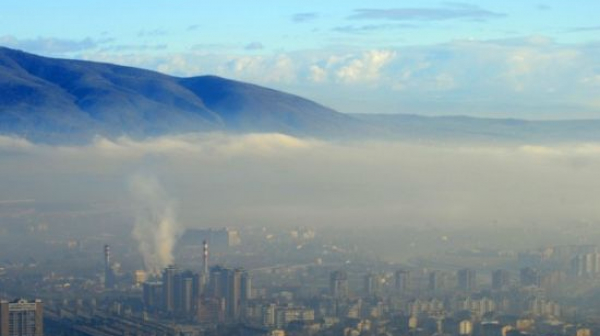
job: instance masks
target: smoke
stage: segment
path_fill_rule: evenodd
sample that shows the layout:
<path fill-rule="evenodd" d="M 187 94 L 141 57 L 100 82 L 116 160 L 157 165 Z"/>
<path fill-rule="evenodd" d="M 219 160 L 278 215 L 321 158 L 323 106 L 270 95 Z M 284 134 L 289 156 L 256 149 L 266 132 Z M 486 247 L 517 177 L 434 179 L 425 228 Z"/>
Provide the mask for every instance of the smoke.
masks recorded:
<path fill-rule="evenodd" d="M 139 244 L 139 250 L 142 256 L 146 270 L 155 274 L 168 265 L 173 263 L 173 249 L 181 230 L 175 218 L 174 203 L 165 192 L 156 177 L 148 174 L 136 174 L 131 177 L 129 185 L 130 192 L 135 204 L 135 222 L 132 234 Z"/>

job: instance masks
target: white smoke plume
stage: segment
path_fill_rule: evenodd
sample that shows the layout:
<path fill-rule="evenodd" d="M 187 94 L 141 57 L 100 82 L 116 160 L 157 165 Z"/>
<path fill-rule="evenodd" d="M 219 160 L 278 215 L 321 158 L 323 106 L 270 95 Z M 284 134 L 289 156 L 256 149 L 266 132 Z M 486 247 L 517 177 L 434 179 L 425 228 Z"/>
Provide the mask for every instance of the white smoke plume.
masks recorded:
<path fill-rule="evenodd" d="M 156 275 L 160 270 L 173 263 L 173 249 L 177 239 L 181 232 L 181 229 L 176 220 L 175 215 L 175 205 L 173 200 L 168 197 L 155 176 L 144 174 L 136 174 L 131 179 L 129 185 L 130 192 L 135 204 L 135 222 L 133 230 L 133 237 L 137 240 L 143 259 L 146 270 Z"/>

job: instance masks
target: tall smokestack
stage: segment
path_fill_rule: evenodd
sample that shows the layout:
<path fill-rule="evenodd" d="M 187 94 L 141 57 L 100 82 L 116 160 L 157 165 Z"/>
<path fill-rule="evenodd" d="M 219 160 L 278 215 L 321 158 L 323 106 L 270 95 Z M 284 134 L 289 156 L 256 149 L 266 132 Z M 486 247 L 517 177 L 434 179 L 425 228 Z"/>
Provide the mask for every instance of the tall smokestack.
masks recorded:
<path fill-rule="evenodd" d="M 208 263 L 208 259 L 209 253 L 208 248 L 208 244 L 206 240 L 204 240 L 203 243 L 203 267 L 200 276 L 200 281 L 199 285 L 200 285 L 199 291 L 200 295 L 205 294 L 207 288 L 208 282 L 209 273 L 208 268 L 209 268 Z"/>
<path fill-rule="evenodd" d="M 109 269 L 110 267 L 110 248 L 108 244 L 107 244 L 105 245 L 104 246 L 104 252 L 105 266 L 105 270 Z"/>
<path fill-rule="evenodd" d="M 105 289 L 110 289 L 114 288 L 114 276 L 112 268 L 111 270 L 110 257 L 110 248 L 108 244 L 107 243 L 104 247 L 105 270 L 104 279 L 104 285 Z"/>
<path fill-rule="evenodd" d="M 208 248 L 208 244 L 206 240 L 204 240 L 203 243 L 203 273 L 205 276 L 208 275 L 208 259 L 209 253 Z"/>

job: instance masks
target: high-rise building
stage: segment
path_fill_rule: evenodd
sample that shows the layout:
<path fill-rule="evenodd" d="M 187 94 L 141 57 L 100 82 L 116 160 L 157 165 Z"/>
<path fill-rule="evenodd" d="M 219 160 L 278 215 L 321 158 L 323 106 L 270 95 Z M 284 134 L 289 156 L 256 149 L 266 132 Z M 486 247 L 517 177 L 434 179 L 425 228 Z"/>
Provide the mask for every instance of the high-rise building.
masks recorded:
<path fill-rule="evenodd" d="M 457 272 L 458 284 L 459 289 L 463 291 L 468 292 L 475 290 L 476 286 L 476 271 L 472 269 L 462 269 Z"/>
<path fill-rule="evenodd" d="M 246 272 L 242 272 L 241 285 L 241 299 L 243 304 L 245 304 L 250 300 L 253 298 L 252 289 L 252 279 L 250 275 Z"/>
<path fill-rule="evenodd" d="M 600 253 L 586 253 L 584 254 L 579 254 L 574 257 L 571 262 L 572 273 L 576 276 L 580 277 L 583 276 L 594 276 L 600 272 Z"/>
<path fill-rule="evenodd" d="M 365 276 L 364 281 L 364 290 L 365 294 L 371 296 L 375 295 L 380 294 L 381 277 L 376 274 L 370 273 Z"/>
<path fill-rule="evenodd" d="M 492 289 L 497 290 L 502 290 L 507 288 L 510 284 L 510 274 L 507 270 L 503 270 L 499 269 L 500 270 L 494 270 L 492 273 Z"/>
<path fill-rule="evenodd" d="M 534 286 L 539 287 L 541 284 L 541 275 L 539 271 L 537 269 L 529 267 L 525 267 L 527 268 L 522 268 L 520 271 L 520 282 L 521 286 Z"/>
<path fill-rule="evenodd" d="M 163 272 L 162 278 L 163 288 L 163 293 L 162 297 L 163 301 L 163 310 L 167 312 L 173 312 L 175 309 L 175 300 L 176 302 L 175 293 L 175 285 L 176 281 L 175 277 L 179 272 L 178 268 L 170 264 Z"/>
<path fill-rule="evenodd" d="M 276 318 L 276 304 L 272 303 L 265 305 L 262 309 L 263 325 L 268 326 L 266 327 L 271 327 L 275 326 Z"/>
<path fill-rule="evenodd" d="M 242 270 L 238 269 L 234 269 L 232 270 L 228 270 L 227 275 L 226 292 L 225 296 L 226 302 L 226 318 L 230 320 L 237 321 L 240 317 L 241 307 L 242 275 Z"/>
<path fill-rule="evenodd" d="M 145 306 L 151 308 L 160 308 L 162 301 L 163 286 L 161 282 L 143 282 L 143 301 Z"/>
<path fill-rule="evenodd" d="M 207 292 L 209 297 L 218 298 L 224 296 L 226 283 L 226 269 L 218 265 L 210 267 L 210 272 Z"/>
<path fill-rule="evenodd" d="M 395 272 L 395 288 L 397 292 L 401 293 L 405 293 L 407 292 L 409 288 L 410 278 L 410 272 L 406 270 L 399 270 Z"/>
<path fill-rule="evenodd" d="M 444 286 L 444 274 L 440 271 L 438 270 L 434 270 L 429 273 L 428 278 L 428 290 L 433 292 L 437 292 L 441 290 Z"/>
<path fill-rule="evenodd" d="M 11 302 L 4 300 L 0 301 L 0 336 L 43 336 L 43 304 L 41 300 L 29 301 L 23 299 L 19 299 Z"/>
<path fill-rule="evenodd" d="M 174 309 L 179 312 L 184 314 L 188 314 L 192 313 L 194 307 L 195 307 L 198 294 L 196 283 L 198 280 L 198 276 L 190 271 L 185 271 L 175 275 L 174 282 Z"/>
<path fill-rule="evenodd" d="M 217 266 L 211 268 L 208 294 L 214 298 L 224 299 L 224 315 L 226 320 L 233 321 L 238 321 L 242 316 L 243 309 L 251 296 L 251 280 L 247 272 L 242 269 L 230 269 Z"/>
<path fill-rule="evenodd" d="M 331 296 L 338 299 L 343 298 L 347 298 L 349 290 L 348 285 L 348 277 L 346 271 L 333 271 L 330 276 L 330 292 Z"/>
<path fill-rule="evenodd" d="M 162 277 L 162 310 L 169 313 L 175 313 L 182 316 L 189 316 L 198 311 L 201 290 L 200 283 L 200 275 L 189 270 L 183 271 L 172 265 L 164 269 Z"/>

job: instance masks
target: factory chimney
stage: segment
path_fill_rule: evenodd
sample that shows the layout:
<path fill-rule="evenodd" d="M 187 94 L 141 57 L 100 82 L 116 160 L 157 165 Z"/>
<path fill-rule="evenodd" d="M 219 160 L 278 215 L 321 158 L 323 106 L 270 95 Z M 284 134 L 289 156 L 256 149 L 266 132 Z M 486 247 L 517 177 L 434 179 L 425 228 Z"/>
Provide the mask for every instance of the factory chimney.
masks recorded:
<path fill-rule="evenodd" d="M 104 285 L 105 289 L 110 289 L 114 288 L 114 275 L 110 262 L 110 247 L 108 244 L 104 245 L 104 260 L 105 264 L 104 277 Z"/>

